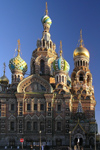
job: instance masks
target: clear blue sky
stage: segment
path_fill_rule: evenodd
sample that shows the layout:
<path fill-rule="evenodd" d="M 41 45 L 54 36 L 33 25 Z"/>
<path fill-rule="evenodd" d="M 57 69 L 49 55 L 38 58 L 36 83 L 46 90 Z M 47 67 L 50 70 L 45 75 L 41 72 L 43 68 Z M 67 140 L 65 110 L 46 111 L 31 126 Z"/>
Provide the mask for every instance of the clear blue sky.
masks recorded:
<path fill-rule="evenodd" d="M 95 91 L 95 98 L 97 103 L 96 108 L 96 118 L 99 128 L 100 133 L 100 116 L 99 118 L 100 110 L 100 55 L 100 0 L 95 0 L 97 1 L 91 0 L 47 0 L 48 5 L 49 15 L 53 22 L 50 29 L 51 37 L 52 41 L 56 44 L 56 51 L 58 54 L 59 50 L 60 40 L 62 40 L 63 50 L 63 55 L 65 59 L 69 62 L 70 66 L 70 70 L 69 74 L 71 75 L 71 73 L 74 67 L 73 54 L 74 49 L 77 47 L 78 41 L 80 37 L 80 29 L 82 29 L 83 34 L 83 38 L 85 47 L 89 50 L 90 54 L 90 70 L 93 76 L 93 83 Z M 41 21 L 41 17 L 45 14 L 45 0 L 0 0 L 0 76 L 4 75 L 3 74 L 3 63 L 5 62 L 7 67 L 6 68 L 6 75 L 11 83 L 11 74 L 10 70 L 8 66 L 10 59 L 14 57 L 15 51 L 17 44 L 17 40 L 20 39 L 21 45 L 21 50 L 22 54 L 21 57 L 27 62 L 28 66 L 28 72 L 30 72 L 30 62 L 33 50 L 37 49 L 36 48 L 36 43 L 37 39 L 42 37 L 42 33 L 43 29 Z"/>

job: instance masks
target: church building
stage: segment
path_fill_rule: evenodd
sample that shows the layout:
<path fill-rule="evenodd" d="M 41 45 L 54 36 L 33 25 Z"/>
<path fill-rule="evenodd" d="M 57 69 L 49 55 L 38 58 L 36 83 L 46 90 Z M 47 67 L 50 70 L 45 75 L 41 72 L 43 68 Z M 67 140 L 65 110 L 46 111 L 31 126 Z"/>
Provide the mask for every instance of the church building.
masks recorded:
<path fill-rule="evenodd" d="M 4 73 L 2 77 L 0 77 L 0 146 L 16 146 L 21 145 L 20 138 L 24 138 L 24 146 L 36 146 L 40 145 L 40 139 L 41 141 L 41 145 L 50 147 L 53 146 L 72 146 L 77 145 L 78 141 L 80 146 L 89 146 L 93 147 L 95 144 L 95 135 L 97 132 L 97 126 L 95 116 L 95 111 L 96 101 L 94 95 L 94 88 L 92 84 L 92 75 L 89 68 L 90 54 L 88 50 L 83 46 L 82 29 L 80 32 L 80 40 L 79 45 L 73 52 L 74 67 L 70 78 L 69 74 L 70 66 L 68 62 L 63 58 L 62 53 L 62 43 L 60 40 L 60 54 L 56 54 L 56 46 L 51 39 L 50 30 L 51 25 L 52 21 L 48 15 L 47 2 L 46 5 L 45 15 L 41 18 L 43 29 L 42 38 L 37 40 L 37 45 L 36 49 L 32 53 L 30 64 L 30 75 L 25 78 L 24 76 L 27 71 L 27 63 L 21 58 L 20 53 L 20 40 L 18 40 L 18 45 L 17 56 L 13 58 L 9 61 L 9 67 L 11 71 L 11 84 L 6 76 L 4 63 Z"/>

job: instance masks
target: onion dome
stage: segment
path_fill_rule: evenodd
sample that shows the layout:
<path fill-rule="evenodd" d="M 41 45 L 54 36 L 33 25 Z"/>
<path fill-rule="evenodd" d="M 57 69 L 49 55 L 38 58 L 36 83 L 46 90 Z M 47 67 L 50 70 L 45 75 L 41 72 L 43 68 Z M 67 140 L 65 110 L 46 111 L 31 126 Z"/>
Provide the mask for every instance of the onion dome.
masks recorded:
<path fill-rule="evenodd" d="M 44 27 L 45 30 L 48 26 L 49 29 L 52 23 L 52 20 L 51 19 L 48 15 L 47 2 L 46 3 L 46 10 L 45 11 L 46 15 L 44 15 L 41 19 L 41 21 Z"/>
<path fill-rule="evenodd" d="M 62 44 L 60 40 L 60 50 L 61 48 L 60 53 L 60 57 L 56 59 L 53 63 L 53 67 L 54 71 L 66 71 L 64 72 L 68 73 L 70 68 L 69 64 L 62 56 Z"/>
<path fill-rule="evenodd" d="M 8 79 L 5 75 L 5 68 L 6 66 L 4 62 L 4 73 L 2 77 L 0 79 L 0 83 L 3 84 L 9 84 L 9 80 Z"/>
<path fill-rule="evenodd" d="M 44 26 L 45 23 L 51 25 L 52 23 L 52 21 L 48 15 L 46 15 L 42 17 L 41 21 Z"/>
<path fill-rule="evenodd" d="M 80 32 L 80 46 L 75 49 L 73 55 L 73 57 L 80 56 L 82 55 L 87 57 L 90 58 L 90 55 L 88 50 L 84 47 L 82 43 L 83 43 L 82 34 L 82 29 Z"/>
<path fill-rule="evenodd" d="M 21 58 L 19 52 L 20 54 L 20 40 L 18 40 L 18 53 L 17 57 L 13 58 L 9 61 L 9 67 L 12 73 L 13 72 L 16 70 L 23 72 L 24 75 L 27 70 L 27 65 L 25 61 Z"/>

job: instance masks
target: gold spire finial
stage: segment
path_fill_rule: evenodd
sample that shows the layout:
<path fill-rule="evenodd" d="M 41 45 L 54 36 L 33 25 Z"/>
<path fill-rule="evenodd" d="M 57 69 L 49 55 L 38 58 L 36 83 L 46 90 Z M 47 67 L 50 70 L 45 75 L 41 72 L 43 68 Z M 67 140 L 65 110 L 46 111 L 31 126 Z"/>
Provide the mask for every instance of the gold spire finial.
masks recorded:
<path fill-rule="evenodd" d="M 82 28 L 80 31 L 80 46 L 83 46 L 83 42 L 82 35 Z"/>
<path fill-rule="evenodd" d="M 5 71 L 6 67 L 5 62 L 3 63 L 4 67 L 4 74 L 5 76 Z"/>
<path fill-rule="evenodd" d="M 46 11 L 45 9 L 46 15 L 48 15 L 48 11 L 47 2 L 46 3 Z"/>
<path fill-rule="evenodd" d="M 62 41 L 60 41 L 60 56 L 62 56 Z"/>
<path fill-rule="evenodd" d="M 20 45 L 20 39 L 17 40 L 18 44 L 18 56 L 20 52 L 20 47 L 21 43 Z"/>

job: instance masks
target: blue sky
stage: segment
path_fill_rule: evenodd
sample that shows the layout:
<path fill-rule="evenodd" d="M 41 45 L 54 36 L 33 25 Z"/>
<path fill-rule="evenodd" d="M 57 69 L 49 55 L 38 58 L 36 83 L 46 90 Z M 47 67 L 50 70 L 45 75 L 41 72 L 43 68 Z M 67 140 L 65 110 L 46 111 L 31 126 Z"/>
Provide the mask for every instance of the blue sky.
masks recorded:
<path fill-rule="evenodd" d="M 100 97 L 99 90 L 100 82 L 99 78 L 100 74 L 100 22 L 100 0 L 95 0 L 97 1 L 91 0 L 47 0 L 48 6 L 49 15 L 52 20 L 52 23 L 50 31 L 52 40 L 56 45 L 56 52 L 59 53 L 60 40 L 62 40 L 63 56 L 68 62 L 70 65 L 70 70 L 69 74 L 71 75 L 72 71 L 74 67 L 73 54 L 74 49 L 77 47 L 78 41 L 80 37 L 80 29 L 82 29 L 84 43 L 85 47 L 89 50 L 90 54 L 90 70 L 93 76 L 93 84 L 95 91 L 95 98 L 97 103 L 96 108 L 96 118 L 100 133 L 100 121 L 99 117 L 100 109 Z M 28 74 L 30 71 L 30 62 L 33 50 L 37 49 L 36 48 L 36 43 L 37 39 L 42 37 L 43 27 L 41 22 L 41 18 L 45 13 L 45 0 L 0 0 L 0 56 L 0 76 L 4 75 L 3 74 L 3 63 L 6 62 L 6 75 L 11 83 L 11 74 L 10 70 L 8 66 L 9 64 L 9 60 L 17 55 L 15 51 L 17 44 L 17 40 L 20 39 L 21 45 L 21 57 L 27 62 L 28 66 Z"/>

